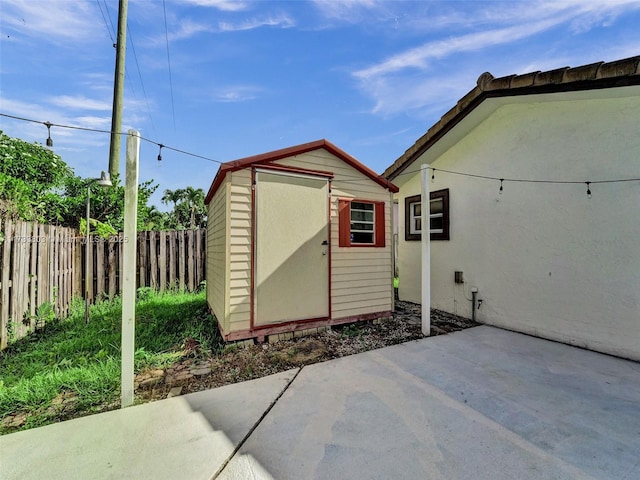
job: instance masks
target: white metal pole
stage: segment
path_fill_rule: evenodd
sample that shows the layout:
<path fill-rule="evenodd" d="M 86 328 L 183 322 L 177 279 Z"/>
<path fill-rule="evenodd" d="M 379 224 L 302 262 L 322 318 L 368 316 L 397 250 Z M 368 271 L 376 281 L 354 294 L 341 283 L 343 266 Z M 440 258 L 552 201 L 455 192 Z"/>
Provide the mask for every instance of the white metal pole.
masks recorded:
<path fill-rule="evenodd" d="M 139 150 L 140 142 L 139 132 L 129 129 L 127 138 L 126 161 L 124 235 L 122 304 L 121 377 L 121 408 L 132 405 L 134 398 L 134 355 L 135 325 L 136 275 L 137 225 L 138 185 Z"/>
<path fill-rule="evenodd" d="M 430 336 L 430 310 L 431 308 L 430 295 L 430 200 L 428 168 L 430 168 L 428 164 L 423 164 L 421 167 L 421 183 L 422 187 L 421 196 L 421 263 L 421 297 L 422 313 L 421 318 L 422 334 L 426 336 Z"/>

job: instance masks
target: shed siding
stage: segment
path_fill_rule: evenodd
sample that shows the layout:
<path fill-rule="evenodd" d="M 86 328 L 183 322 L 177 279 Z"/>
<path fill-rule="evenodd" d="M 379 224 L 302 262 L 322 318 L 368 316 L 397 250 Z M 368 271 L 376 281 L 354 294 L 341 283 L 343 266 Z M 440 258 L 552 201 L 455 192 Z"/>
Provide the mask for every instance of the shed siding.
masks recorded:
<path fill-rule="evenodd" d="M 251 168 L 232 172 L 230 176 L 229 215 L 229 280 L 228 284 L 229 294 L 229 331 L 246 330 L 250 328 L 251 268 L 251 199 L 252 195 L 251 184 Z"/>
<path fill-rule="evenodd" d="M 226 257 L 227 210 L 226 210 L 227 184 L 223 184 L 213 198 L 208 207 L 208 216 L 209 220 L 207 228 L 207 295 L 210 305 L 222 326 L 226 328 L 225 287 L 227 280 Z"/>
<path fill-rule="evenodd" d="M 276 161 L 278 165 L 333 172 L 332 189 L 332 200 L 330 209 L 331 227 L 331 288 L 332 306 L 330 314 L 333 320 L 393 310 L 392 267 L 392 246 L 390 192 L 327 151 L 321 149 Z M 209 213 L 214 220 L 209 224 L 210 238 L 208 247 L 213 256 L 209 260 L 211 276 L 207 287 L 211 305 L 214 310 L 224 312 L 224 320 L 220 319 L 225 334 L 250 330 L 252 274 L 252 202 L 251 167 L 229 173 L 224 183 L 215 194 L 209 205 Z M 338 246 L 338 198 L 355 198 L 375 202 L 385 202 L 385 247 L 358 247 L 342 248 Z"/>
<path fill-rule="evenodd" d="M 335 319 L 393 310 L 393 299 L 392 276 L 393 275 L 390 196 L 388 191 L 355 169 L 325 150 L 317 150 L 277 161 L 277 164 L 314 170 L 333 171 L 331 213 L 331 294 L 332 300 L 331 317 Z M 385 247 L 339 247 L 338 198 L 354 198 L 385 203 Z"/>

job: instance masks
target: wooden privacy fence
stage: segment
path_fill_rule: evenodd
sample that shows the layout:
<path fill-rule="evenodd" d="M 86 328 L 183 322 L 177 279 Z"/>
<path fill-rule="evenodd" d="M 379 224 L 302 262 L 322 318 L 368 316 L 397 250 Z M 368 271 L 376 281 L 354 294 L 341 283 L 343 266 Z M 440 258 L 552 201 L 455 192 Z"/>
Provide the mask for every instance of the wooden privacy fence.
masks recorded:
<path fill-rule="evenodd" d="M 153 231 L 137 232 L 137 287 L 147 287 L 163 292 L 172 288 L 195 290 L 205 278 L 206 228 L 197 230 L 165 231 Z M 88 298 L 92 301 L 96 298 L 111 297 L 121 292 L 122 279 L 120 275 L 123 259 L 123 247 L 128 240 L 121 234 L 105 239 L 94 236 L 89 244 L 89 256 L 92 260 L 89 265 L 88 276 L 94 280 L 89 283 Z"/>
<path fill-rule="evenodd" d="M 12 222 L 7 220 L 3 222 L 1 251 L 2 255 L 2 262 L 0 266 L 0 349 L 4 349 L 10 339 L 21 338 L 36 327 L 36 315 L 43 304 L 48 304 L 59 317 L 67 314 L 69 305 L 75 293 L 74 287 L 79 281 L 75 267 L 78 257 L 82 255 L 80 246 L 76 239 L 77 232 L 73 229 L 25 222 Z"/>
<path fill-rule="evenodd" d="M 5 348 L 9 341 L 23 337 L 35 328 L 50 315 L 61 317 L 67 316 L 72 298 L 88 296 L 91 303 L 97 298 L 113 297 L 121 292 L 122 280 L 123 246 L 128 240 L 122 234 L 107 238 L 91 237 L 89 242 L 74 229 L 26 222 L 5 220 L 0 223 L 2 231 L 0 246 L 1 263 L 0 268 L 0 350 Z M 165 291 L 172 288 L 195 290 L 205 278 L 206 229 L 195 230 L 138 232 L 137 287 L 147 287 L 159 291 Z M 85 285 L 85 258 L 90 258 L 88 266 L 89 285 Z"/>

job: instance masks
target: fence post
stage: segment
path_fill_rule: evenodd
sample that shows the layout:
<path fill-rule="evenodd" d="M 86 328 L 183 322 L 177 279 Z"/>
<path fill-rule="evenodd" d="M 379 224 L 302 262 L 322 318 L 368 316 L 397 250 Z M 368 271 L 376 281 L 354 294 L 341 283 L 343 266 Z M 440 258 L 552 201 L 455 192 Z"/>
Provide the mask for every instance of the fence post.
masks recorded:
<path fill-rule="evenodd" d="M 5 222 L 4 233 L 4 241 L 2 244 L 2 264 L 0 267 L 2 270 L 0 300 L 0 351 L 8 346 L 8 333 L 9 301 L 10 263 L 11 250 L 13 234 L 13 224 L 8 218 Z"/>
<path fill-rule="evenodd" d="M 116 243 L 114 240 L 120 238 L 118 237 L 110 236 L 108 246 L 108 297 L 112 298 L 116 295 L 117 291 L 116 280 Z"/>
<path fill-rule="evenodd" d="M 166 247 L 167 236 L 165 231 L 160 231 L 159 234 L 160 241 L 159 248 L 159 286 L 161 292 L 165 292 L 167 284 L 167 245 Z"/>
<path fill-rule="evenodd" d="M 156 245 L 156 231 L 149 231 L 147 233 L 149 240 L 149 250 L 148 248 L 149 256 L 149 285 L 152 289 L 156 290 L 158 289 L 157 272 L 157 261 L 158 259 Z"/>
<path fill-rule="evenodd" d="M 176 256 L 177 236 L 179 232 L 173 231 L 169 233 L 169 282 L 170 288 L 176 288 L 176 262 L 177 258 Z"/>
<path fill-rule="evenodd" d="M 183 230 L 178 232 L 179 248 L 179 279 L 178 277 L 180 291 L 184 291 L 186 283 L 185 280 L 186 261 L 185 246 L 185 231 Z"/>
<path fill-rule="evenodd" d="M 195 281 L 194 260 L 194 248 L 195 250 L 194 241 L 194 230 L 191 229 L 187 231 L 187 264 L 188 286 L 189 291 L 193 292 L 195 290 L 194 285 Z"/>

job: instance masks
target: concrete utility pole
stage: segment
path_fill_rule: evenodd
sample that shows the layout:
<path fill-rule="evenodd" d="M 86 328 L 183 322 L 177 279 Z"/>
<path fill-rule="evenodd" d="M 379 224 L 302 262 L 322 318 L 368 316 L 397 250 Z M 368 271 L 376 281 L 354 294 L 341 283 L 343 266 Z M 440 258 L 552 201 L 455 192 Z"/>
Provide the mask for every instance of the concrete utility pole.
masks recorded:
<path fill-rule="evenodd" d="M 116 57 L 114 81 L 114 89 L 112 115 L 111 134 L 109 161 L 109 174 L 113 179 L 119 172 L 119 166 L 121 139 L 119 133 L 122 127 L 122 118 L 123 96 L 125 77 L 126 30 L 127 28 L 127 16 L 128 0 L 119 0 L 117 43 L 113 46 L 116 48 Z"/>
<path fill-rule="evenodd" d="M 129 130 L 127 139 L 125 189 L 124 233 L 123 264 L 122 309 L 121 356 L 121 407 L 125 408 L 133 404 L 134 398 L 134 363 L 135 341 L 135 311 L 136 287 L 137 220 L 139 156 L 140 139 L 139 134 L 136 130 Z"/>

